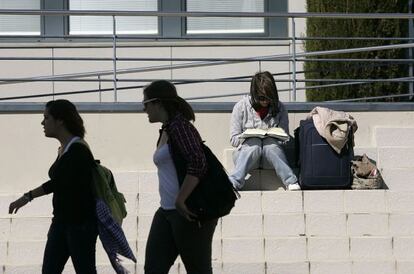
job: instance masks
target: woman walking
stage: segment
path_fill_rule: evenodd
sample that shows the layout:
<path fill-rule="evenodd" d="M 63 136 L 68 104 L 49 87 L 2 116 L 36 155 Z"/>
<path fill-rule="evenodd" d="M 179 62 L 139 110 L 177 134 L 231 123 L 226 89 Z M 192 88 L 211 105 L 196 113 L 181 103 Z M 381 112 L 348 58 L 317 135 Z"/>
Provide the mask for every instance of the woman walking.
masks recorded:
<path fill-rule="evenodd" d="M 42 274 L 61 274 L 67 261 L 70 256 L 77 274 L 91 274 L 96 273 L 95 252 L 95 247 L 98 233 L 95 206 L 95 199 L 92 192 L 92 175 L 91 171 L 94 163 L 94 159 L 88 148 L 77 141 L 81 141 L 85 134 L 83 121 L 74 105 L 67 100 L 48 101 L 44 113 L 43 125 L 45 137 L 57 139 L 60 143 L 57 159 L 49 169 L 50 180 L 38 187 L 26 193 L 21 197 L 9 205 L 9 214 L 16 213 L 22 207 L 37 197 L 53 193 L 53 218 L 48 234 L 44 255 L 42 269 Z"/>
<path fill-rule="evenodd" d="M 175 86 L 170 82 L 162 80 L 152 83 L 144 89 L 144 107 L 150 123 L 162 123 L 153 159 L 158 170 L 160 203 L 160 207 L 154 215 L 146 247 L 145 264 L 145 274 L 167 274 L 179 254 L 188 274 L 212 274 L 211 259 L 211 243 L 218 219 L 213 219 L 205 221 L 199 221 L 196 214 L 190 211 L 185 202 L 207 171 L 206 158 L 201 145 L 202 141 L 198 132 L 191 122 L 195 120 L 194 112 L 191 107 L 185 100 L 178 96 Z"/>

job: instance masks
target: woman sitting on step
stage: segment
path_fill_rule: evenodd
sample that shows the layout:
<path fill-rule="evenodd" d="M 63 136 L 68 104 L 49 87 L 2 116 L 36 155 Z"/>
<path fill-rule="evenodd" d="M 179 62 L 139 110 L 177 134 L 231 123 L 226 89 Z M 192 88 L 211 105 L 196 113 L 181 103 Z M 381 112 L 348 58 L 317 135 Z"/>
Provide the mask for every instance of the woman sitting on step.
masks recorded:
<path fill-rule="evenodd" d="M 300 190 L 297 178 L 288 164 L 282 145 L 283 141 L 277 139 L 272 137 L 258 138 L 259 137 L 240 138 L 246 129 L 267 129 L 277 127 L 281 128 L 287 133 L 289 133 L 288 124 L 288 114 L 284 105 L 279 100 L 277 88 L 272 74 L 267 71 L 256 73 L 251 80 L 250 94 L 244 97 L 234 106 L 231 119 L 230 140 L 232 146 L 236 148 L 233 154 L 233 159 L 235 166 L 234 170 L 230 176 L 230 179 L 236 189 L 242 189 L 245 183 L 245 177 L 251 170 L 259 168 L 273 168 L 288 190 Z"/>

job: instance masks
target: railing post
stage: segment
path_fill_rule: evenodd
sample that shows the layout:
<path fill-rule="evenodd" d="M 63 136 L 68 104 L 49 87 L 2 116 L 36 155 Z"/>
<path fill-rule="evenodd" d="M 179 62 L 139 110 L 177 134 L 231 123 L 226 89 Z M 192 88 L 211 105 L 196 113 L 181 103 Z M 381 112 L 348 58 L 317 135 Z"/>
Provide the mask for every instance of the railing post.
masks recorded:
<path fill-rule="evenodd" d="M 102 76 L 98 75 L 98 82 L 99 96 L 99 101 L 101 104 L 102 100 L 102 96 L 101 85 L 101 77 Z"/>
<path fill-rule="evenodd" d="M 414 26 L 413 19 L 411 18 L 407 21 L 409 21 L 409 37 L 412 38 L 414 37 Z M 413 99 L 414 91 L 414 84 L 411 80 L 409 83 L 409 92 L 410 96 L 409 98 L 410 100 Z M 413 77 L 414 73 L 414 70 L 412 62 L 410 62 L 409 65 L 409 77 Z M 414 54 L 413 53 L 414 49 L 413 48 L 409 48 L 408 51 L 408 57 L 409 59 L 413 59 Z M 411 14 L 413 10 L 413 0 L 410 0 L 409 3 L 408 12 Z M 409 43 L 413 43 L 413 40 L 410 39 Z"/>
<path fill-rule="evenodd" d="M 117 51 L 116 53 L 117 46 L 116 41 L 117 43 L 116 30 L 116 22 L 115 15 L 113 15 L 113 79 L 114 97 L 114 102 L 117 102 Z"/>
<path fill-rule="evenodd" d="M 292 19 L 292 76 L 293 80 L 292 82 L 293 86 L 292 87 L 291 98 L 291 102 L 296 102 L 296 34 L 295 23 L 295 19 L 294 17 L 290 18 Z"/>

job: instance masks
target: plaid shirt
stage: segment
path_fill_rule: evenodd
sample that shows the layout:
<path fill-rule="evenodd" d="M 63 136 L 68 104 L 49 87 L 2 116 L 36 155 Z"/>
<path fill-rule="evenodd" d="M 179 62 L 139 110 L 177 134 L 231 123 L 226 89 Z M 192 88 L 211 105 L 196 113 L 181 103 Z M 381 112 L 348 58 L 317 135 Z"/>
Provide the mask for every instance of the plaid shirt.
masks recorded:
<path fill-rule="evenodd" d="M 114 220 L 112 216 L 109 208 L 103 200 L 97 199 L 96 202 L 96 210 L 98 222 L 98 227 L 99 237 L 105 250 L 112 265 L 114 269 L 117 274 L 124 274 L 129 273 L 121 264 L 117 254 L 119 254 L 129 259 L 130 259 L 136 263 L 136 259 L 127 241 L 123 231 L 120 225 Z"/>
<path fill-rule="evenodd" d="M 169 123 L 165 125 L 169 140 L 177 147 L 186 161 L 187 165 L 187 170 L 186 174 L 192 175 L 198 178 L 202 178 L 207 171 L 207 164 L 205 155 L 201 145 L 202 141 L 201 137 L 196 129 L 192 123 L 184 118 L 183 115 L 179 114 L 170 120 Z"/>

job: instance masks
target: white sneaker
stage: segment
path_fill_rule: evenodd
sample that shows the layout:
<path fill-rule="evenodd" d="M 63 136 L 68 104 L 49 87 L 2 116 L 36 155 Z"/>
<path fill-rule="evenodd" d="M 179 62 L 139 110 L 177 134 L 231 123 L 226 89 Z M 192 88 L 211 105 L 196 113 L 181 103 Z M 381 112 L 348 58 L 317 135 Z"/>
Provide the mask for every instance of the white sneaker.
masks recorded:
<path fill-rule="evenodd" d="M 295 184 L 290 184 L 287 186 L 287 190 L 292 191 L 296 191 L 301 190 L 301 188 L 299 184 L 297 183 L 293 183 Z"/>

